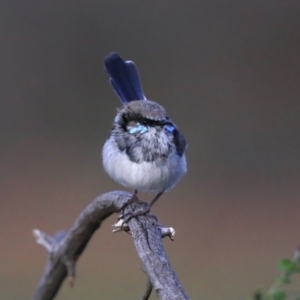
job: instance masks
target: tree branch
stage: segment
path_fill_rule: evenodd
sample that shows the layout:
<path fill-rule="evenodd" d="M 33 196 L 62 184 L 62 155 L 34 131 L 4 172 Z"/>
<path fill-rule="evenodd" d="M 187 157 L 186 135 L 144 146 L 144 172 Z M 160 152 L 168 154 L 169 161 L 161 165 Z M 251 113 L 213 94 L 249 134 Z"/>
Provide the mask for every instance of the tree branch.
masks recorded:
<path fill-rule="evenodd" d="M 49 300 L 54 298 L 60 287 L 63 281 L 67 276 L 71 285 L 73 284 L 75 276 L 75 268 L 77 260 L 84 250 L 93 234 L 100 226 L 102 222 L 112 214 L 121 210 L 121 218 L 118 223 L 114 225 L 114 232 L 123 230 L 131 232 L 139 256 L 143 264 L 143 268 L 156 292 L 159 299 L 163 300 L 182 299 L 188 299 L 176 276 L 175 272 L 171 268 L 169 260 L 164 250 L 161 238 L 168 235 L 173 240 L 175 232 L 173 228 L 165 228 L 158 224 L 155 216 L 152 215 L 140 216 L 128 219 L 131 213 L 142 209 L 146 204 L 142 202 L 134 202 L 126 206 L 122 209 L 128 200 L 132 195 L 127 192 L 119 191 L 109 192 L 98 197 L 84 209 L 69 231 L 60 231 L 53 237 L 36 229 L 34 231 L 37 243 L 43 246 L 47 251 L 49 255 L 45 270 L 40 280 L 33 298 L 35 300 Z M 130 221 L 125 224 L 126 219 Z"/>

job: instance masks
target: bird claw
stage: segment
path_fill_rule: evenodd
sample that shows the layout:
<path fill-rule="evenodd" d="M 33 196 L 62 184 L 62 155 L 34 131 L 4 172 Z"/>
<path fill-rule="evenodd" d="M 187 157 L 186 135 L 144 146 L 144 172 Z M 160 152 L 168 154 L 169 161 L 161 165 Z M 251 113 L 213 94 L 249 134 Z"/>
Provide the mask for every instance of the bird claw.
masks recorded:
<path fill-rule="evenodd" d="M 132 195 L 122 206 L 120 210 L 122 210 L 120 211 L 124 210 L 125 207 L 135 202 L 139 203 L 140 204 L 144 202 L 140 200 L 137 196 L 137 191 L 135 191 Z"/>
<path fill-rule="evenodd" d="M 140 216 L 146 216 L 144 215 L 149 214 L 151 206 L 148 203 L 147 206 L 143 209 L 136 211 L 128 213 L 124 216 L 124 218 L 122 217 L 124 221 L 122 222 L 127 223 L 132 219 L 132 218 Z M 142 203 L 144 203 L 143 201 Z"/>

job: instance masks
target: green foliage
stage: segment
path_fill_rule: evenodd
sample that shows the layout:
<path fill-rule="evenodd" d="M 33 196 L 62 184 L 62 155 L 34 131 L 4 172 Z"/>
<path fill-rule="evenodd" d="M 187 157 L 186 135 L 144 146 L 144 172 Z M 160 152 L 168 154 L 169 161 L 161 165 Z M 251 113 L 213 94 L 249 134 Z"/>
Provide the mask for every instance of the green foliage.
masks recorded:
<path fill-rule="evenodd" d="M 295 262 L 291 261 L 293 260 L 287 259 L 282 259 L 279 263 L 279 269 L 283 271 L 293 271 L 293 270 L 295 266 Z"/>
<path fill-rule="evenodd" d="M 275 300 L 282 300 L 286 299 L 286 294 L 282 291 L 278 290 L 274 290 L 270 295 L 270 299 Z"/>
<path fill-rule="evenodd" d="M 272 286 L 269 291 L 265 293 L 261 290 L 257 290 L 254 294 L 252 298 L 254 300 L 286 300 L 287 298 L 286 294 L 283 290 L 287 285 L 291 283 L 291 279 L 294 274 L 300 273 L 300 249 L 297 249 L 293 259 L 283 259 L 279 262 L 278 266 L 281 273 Z M 298 297 L 294 300 L 300 300 L 300 297 Z"/>

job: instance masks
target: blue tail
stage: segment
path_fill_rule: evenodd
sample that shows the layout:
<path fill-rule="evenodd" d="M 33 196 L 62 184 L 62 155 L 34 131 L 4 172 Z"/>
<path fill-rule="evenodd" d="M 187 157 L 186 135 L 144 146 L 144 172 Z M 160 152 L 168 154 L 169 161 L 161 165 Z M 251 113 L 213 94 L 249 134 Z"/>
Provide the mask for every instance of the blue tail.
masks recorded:
<path fill-rule="evenodd" d="M 105 68 L 107 72 L 110 76 L 110 81 L 112 85 L 123 104 L 125 105 L 131 101 L 136 100 L 147 100 L 143 92 L 137 69 L 135 65 L 132 61 L 126 61 L 116 53 L 112 53 L 105 58 L 104 62 Z"/>

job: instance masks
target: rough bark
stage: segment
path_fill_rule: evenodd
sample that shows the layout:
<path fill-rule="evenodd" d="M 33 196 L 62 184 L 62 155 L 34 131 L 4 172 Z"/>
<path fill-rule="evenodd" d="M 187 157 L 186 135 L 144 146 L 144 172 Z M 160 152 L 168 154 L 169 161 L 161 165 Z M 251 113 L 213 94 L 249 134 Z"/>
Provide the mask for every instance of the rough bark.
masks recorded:
<path fill-rule="evenodd" d="M 162 237 L 167 236 L 173 239 L 175 231 L 171 228 L 164 228 L 157 221 L 155 216 L 148 214 L 135 217 L 129 219 L 131 213 L 144 209 L 146 204 L 142 201 L 134 202 L 124 207 L 125 203 L 133 196 L 127 192 L 119 191 L 109 192 L 98 197 L 83 210 L 69 231 L 60 231 L 53 237 L 36 229 L 34 230 L 34 234 L 38 243 L 45 247 L 48 253 L 48 260 L 43 275 L 42 275 L 33 298 L 35 300 L 49 300 L 54 298 L 66 276 L 72 286 L 75 277 L 75 270 L 76 262 L 86 247 L 93 234 L 100 226 L 102 222 L 112 214 L 121 212 L 119 222 L 114 225 L 114 232 L 119 231 L 130 231 L 138 254 L 142 262 L 143 268 L 149 279 L 150 283 L 148 289 L 152 285 L 159 299 L 165 300 L 180 299 L 189 299 L 181 286 L 177 277 L 171 266 L 162 244 Z M 142 299 L 148 299 L 146 293 Z"/>

